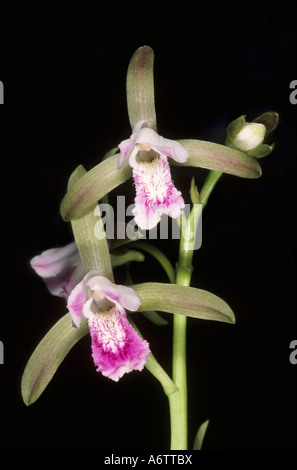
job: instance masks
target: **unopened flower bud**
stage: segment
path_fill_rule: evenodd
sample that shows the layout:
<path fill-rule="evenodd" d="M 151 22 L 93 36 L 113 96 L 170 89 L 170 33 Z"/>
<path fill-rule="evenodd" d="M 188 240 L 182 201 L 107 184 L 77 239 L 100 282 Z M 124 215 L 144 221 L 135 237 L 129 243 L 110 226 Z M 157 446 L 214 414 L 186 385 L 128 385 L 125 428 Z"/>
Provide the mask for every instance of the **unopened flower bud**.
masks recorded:
<path fill-rule="evenodd" d="M 264 125 L 260 123 L 253 122 L 251 123 L 245 123 L 234 139 L 234 144 L 240 149 L 244 151 L 248 151 L 253 149 L 257 147 L 263 143 L 266 131 L 266 129 Z"/>

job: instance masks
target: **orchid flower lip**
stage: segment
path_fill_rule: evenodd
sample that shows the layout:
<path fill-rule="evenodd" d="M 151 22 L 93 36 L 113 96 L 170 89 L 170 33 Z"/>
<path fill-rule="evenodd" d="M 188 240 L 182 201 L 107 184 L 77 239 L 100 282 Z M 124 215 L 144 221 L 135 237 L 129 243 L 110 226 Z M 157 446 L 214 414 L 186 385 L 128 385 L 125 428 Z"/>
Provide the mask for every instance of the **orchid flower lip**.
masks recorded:
<path fill-rule="evenodd" d="M 110 379 L 117 381 L 126 373 L 136 370 L 142 370 L 150 353 L 149 344 L 141 338 L 128 321 L 125 308 L 132 311 L 137 310 L 143 301 L 132 288 L 127 286 L 116 285 L 96 271 L 90 271 L 73 290 L 69 297 L 67 305 L 75 327 L 79 327 L 83 315 L 88 321 L 92 344 L 92 355 L 97 370 Z"/>
<path fill-rule="evenodd" d="M 119 144 L 120 154 L 118 162 L 118 168 L 128 163 L 133 168 L 133 177 L 136 190 L 135 207 L 132 212 L 136 223 L 141 230 L 149 230 L 155 227 L 160 221 L 162 214 L 167 214 L 173 218 L 177 218 L 182 214 L 185 204 L 181 194 L 175 187 L 172 180 L 168 158 L 169 157 L 180 163 L 184 163 L 189 158 L 189 153 L 179 142 L 164 138 L 155 131 L 147 126 L 145 121 L 140 121 L 134 126 L 131 137 Z"/>

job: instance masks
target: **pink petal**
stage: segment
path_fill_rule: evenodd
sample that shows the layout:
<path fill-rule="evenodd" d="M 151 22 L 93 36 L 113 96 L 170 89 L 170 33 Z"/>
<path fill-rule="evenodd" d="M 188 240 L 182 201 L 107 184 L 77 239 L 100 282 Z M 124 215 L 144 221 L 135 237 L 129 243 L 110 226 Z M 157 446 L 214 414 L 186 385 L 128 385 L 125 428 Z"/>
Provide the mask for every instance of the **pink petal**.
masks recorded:
<path fill-rule="evenodd" d="M 140 121 L 134 126 L 132 134 L 129 139 L 123 141 L 119 144 L 120 154 L 118 162 L 118 168 L 119 168 L 129 161 L 130 166 L 134 168 L 136 164 L 136 155 L 141 148 L 141 145 L 154 150 L 160 154 L 170 157 L 180 163 L 184 163 L 188 159 L 189 155 L 186 149 L 177 141 L 166 139 L 159 135 L 153 129 L 146 127 L 146 121 Z"/>
<path fill-rule="evenodd" d="M 65 264 L 67 264 L 70 258 L 78 251 L 75 242 L 72 242 L 64 247 L 51 249 L 45 251 L 39 255 L 34 257 L 30 262 L 32 267 L 38 275 L 44 278 L 50 278 L 58 275 L 64 268 Z"/>
<path fill-rule="evenodd" d="M 129 158 L 136 144 L 136 140 L 138 132 L 141 128 L 146 122 L 147 121 L 139 121 L 134 127 L 132 133 L 132 134 L 129 139 L 122 141 L 118 146 L 120 150 L 120 155 L 118 161 L 118 168 L 120 168 L 126 163 L 128 163 Z M 135 150 L 138 151 L 138 149 Z"/>
<path fill-rule="evenodd" d="M 153 130 L 149 128 L 141 128 L 137 134 L 135 141 L 136 144 L 145 145 L 150 147 L 157 152 L 172 158 L 178 162 L 183 163 L 188 159 L 189 155 L 186 149 L 178 142 L 170 139 L 166 139 L 159 135 Z"/>
<path fill-rule="evenodd" d="M 156 205 L 152 207 L 149 207 L 144 204 L 138 204 L 136 203 L 132 213 L 134 217 L 135 222 L 140 229 L 145 230 L 149 230 L 155 227 L 159 223 L 161 218 L 161 214 Z"/>
<path fill-rule="evenodd" d="M 142 164 L 137 164 L 133 171 L 133 176 L 136 190 L 135 207 L 132 211 L 137 225 L 144 230 L 149 230 L 158 224 L 163 213 L 175 218 L 180 216 L 185 205 L 180 192 L 175 187 L 172 181 L 170 167 L 166 157 L 159 156 L 160 158 L 150 163 Z"/>
<path fill-rule="evenodd" d="M 132 135 L 136 134 L 135 135 L 140 131 L 140 129 L 147 126 L 147 121 L 145 120 L 140 120 L 142 121 L 138 121 L 135 125 L 133 129 L 132 134 Z"/>
<path fill-rule="evenodd" d="M 78 283 L 71 293 L 68 299 L 67 307 L 72 318 L 74 325 L 79 328 L 84 305 L 86 300 L 86 285 L 84 279 L 79 283 Z"/>
<path fill-rule="evenodd" d="M 105 297 L 112 302 L 116 303 L 129 310 L 134 311 L 138 309 L 142 302 L 141 298 L 138 295 L 132 288 L 125 286 L 115 284 L 110 281 L 106 278 L 102 276 L 94 276 L 88 280 L 87 285 L 92 291 L 103 292 Z"/>
<path fill-rule="evenodd" d="M 85 318 L 89 318 L 93 316 L 94 314 L 93 310 L 92 310 L 91 306 L 93 302 L 93 298 L 91 297 L 84 303 L 82 312 Z"/>
<path fill-rule="evenodd" d="M 31 261 L 31 265 L 35 272 L 43 278 L 51 294 L 67 299 L 70 293 L 75 286 L 83 277 L 85 273 L 85 270 L 75 243 L 74 241 L 64 247 L 51 249 L 45 251 L 40 255 L 34 257 Z"/>
<path fill-rule="evenodd" d="M 81 281 L 84 276 L 85 272 L 84 266 L 81 261 L 75 266 L 69 265 L 61 275 L 55 277 L 49 278 L 44 279 L 47 287 L 51 294 L 65 299 L 67 300 L 71 292 L 77 284 L 77 283 Z"/>
<path fill-rule="evenodd" d="M 125 310 L 121 306 L 116 306 L 107 314 L 93 314 L 88 320 L 92 343 L 92 355 L 96 368 L 105 376 L 117 382 L 125 373 L 129 373 L 133 370 L 142 370 L 147 360 L 150 351 L 148 343 L 140 337 L 130 324 L 127 319 Z"/>
<path fill-rule="evenodd" d="M 120 168 L 127 162 L 129 154 L 130 154 L 133 149 L 135 145 L 135 143 L 132 138 L 129 138 L 129 139 L 122 141 L 118 146 L 118 147 L 120 151 L 120 155 L 118 161 L 118 168 Z"/>

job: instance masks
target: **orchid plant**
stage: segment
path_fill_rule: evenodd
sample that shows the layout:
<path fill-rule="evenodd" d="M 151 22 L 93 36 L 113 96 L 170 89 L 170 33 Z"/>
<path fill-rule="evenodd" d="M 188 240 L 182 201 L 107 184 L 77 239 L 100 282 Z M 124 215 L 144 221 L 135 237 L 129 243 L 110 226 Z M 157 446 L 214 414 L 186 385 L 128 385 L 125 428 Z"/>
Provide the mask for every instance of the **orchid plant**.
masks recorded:
<path fill-rule="evenodd" d="M 61 204 L 61 215 L 65 221 L 71 221 L 74 241 L 64 247 L 50 249 L 33 258 L 30 263 L 36 273 L 43 278 L 51 294 L 62 297 L 66 302 L 68 312 L 54 325 L 34 350 L 24 370 L 21 387 L 25 405 L 33 404 L 41 395 L 69 351 L 83 336 L 90 334 L 91 352 L 95 368 L 107 379 L 118 382 L 125 374 L 146 369 L 160 382 L 169 401 L 172 450 L 188 450 L 186 333 L 187 317 L 235 324 L 234 312 L 226 302 L 213 293 L 190 286 L 193 267 L 194 244 L 202 212 L 212 191 L 223 173 L 243 178 L 255 179 L 261 177 L 261 168 L 257 159 L 268 155 L 274 148 L 265 141 L 278 124 L 278 115 L 274 112 L 266 112 L 251 122 L 246 122 L 242 115 L 227 126 L 225 145 L 192 139 L 174 141 L 158 135 L 155 108 L 153 72 L 154 52 L 149 46 L 138 48 L 131 59 L 127 74 L 127 105 L 132 134 L 107 153 L 100 163 L 87 172 L 81 164 L 69 178 L 67 192 Z M 106 233 L 98 201 L 107 199 L 109 193 L 131 178 L 135 189 L 135 204 L 132 212 L 135 224 L 142 230 L 150 230 L 156 227 L 164 214 L 176 220 L 180 229 L 180 243 L 176 270 L 168 258 L 154 245 L 140 239 L 139 235 L 118 240 L 108 240 L 106 236 L 97 236 L 94 227 L 100 225 L 101 232 Z M 173 314 L 172 374 L 167 373 L 153 354 L 144 333 L 139 332 L 133 320 L 141 312 L 159 326 L 165 321 L 159 312 Z M 127 264 L 127 273 L 131 262 L 145 262 L 143 252 L 148 252 L 159 262 L 167 274 L 169 283 L 149 282 L 134 284 L 128 274 L 126 286 L 115 283 L 117 265 Z M 182 166 L 202 168 L 210 170 L 199 193 L 193 178 L 190 189 L 191 211 L 186 217 L 184 197 L 172 180 L 171 165 L 177 165 L 182 173 Z M 208 422 L 200 423 L 193 449 L 201 449 Z M 119 251 L 117 247 L 125 245 L 125 251 Z"/>

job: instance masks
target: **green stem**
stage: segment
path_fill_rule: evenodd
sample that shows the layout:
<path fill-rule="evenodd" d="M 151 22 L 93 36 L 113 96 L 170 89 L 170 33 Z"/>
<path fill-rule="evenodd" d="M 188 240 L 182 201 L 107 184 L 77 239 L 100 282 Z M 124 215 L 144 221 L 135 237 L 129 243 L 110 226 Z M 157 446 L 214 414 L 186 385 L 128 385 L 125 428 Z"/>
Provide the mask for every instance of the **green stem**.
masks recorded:
<path fill-rule="evenodd" d="M 207 203 L 208 199 L 216 184 L 222 175 L 224 173 L 217 171 L 214 170 L 210 171 L 207 178 L 206 179 L 202 189 L 199 196 L 199 201 L 204 207 Z"/>
<path fill-rule="evenodd" d="M 187 430 L 187 381 L 186 358 L 186 335 L 187 317 L 179 315 L 174 315 L 173 330 L 173 351 L 172 374 L 173 381 L 178 387 L 178 391 L 172 396 L 171 401 L 171 450 L 187 450 L 188 443 Z M 193 231 L 196 227 L 193 226 L 194 205 L 188 220 L 183 216 L 181 223 L 181 235 L 179 255 L 177 270 L 176 284 L 186 286 L 190 285 L 192 271 L 193 243 Z"/>
<path fill-rule="evenodd" d="M 187 317 L 175 314 L 173 322 L 173 349 L 172 372 L 172 380 L 157 361 L 154 356 L 150 353 L 146 367 L 155 378 L 161 383 L 169 401 L 171 428 L 171 450 L 187 450 L 188 446 L 187 385 L 186 352 L 186 335 Z M 176 276 L 172 265 L 166 256 L 157 248 L 143 241 L 139 241 L 129 244 L 131 246 L 147 252 L 157 259 L 167 274 L 171 283 L 175 283 L 184 286 L 190 286 L 193 268 L 192 263 L 198 222 L 203 208 L 206 204 L 210 195 L 222 173 L 215 171 L 211 171 L 208 176 L 202 189 L 198 199 L 193 200 L 193 206 L 188 220 L 184 215 L 180 218 L 179 223 L 181 234 L 179 254 Z M 135 328 L 137 330 L 136 326 L 131 322 Z"/>
<path fill-rule="evenodd" d="M 187 450 L 188 444 L 187 387 L 186 348 L 186 335 L 187 317 L 179 315 L 174 315 L 173 332 L 173 349 L 172 378 L 178 389 L 169 398 L 171 418 L 171 450 Z M 188 220 L 184 216 L 180 219 L 181 235 L 178 264 L 177 269 L 176 284 L 186 286 L 190 286 L 193 268 L 192 263 L 195 239 L 199 218 L 203 208 L 206 204 L 210 195 L 222 173 L 215 171 L 211 171 L 207 178 L 199 196 L 199 204 L 194 204 Z"/>

